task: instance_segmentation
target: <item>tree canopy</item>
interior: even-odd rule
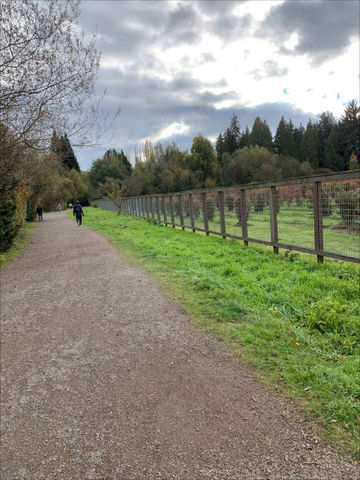
[[[52,131],[74,133],[87,128],[93,119],[94,105],[84,113],[85,104],[87,107],[94,91],[94,84],[99,64],[99,55],[96,50],[94,37],[87,43],[75,22],[80,13],[78,0],[48,0],[44,2],[36,2],[20,0],[1,0],[2,16],[0,34],[1,45],[0,76],[1,80],[0,103],[3,123],[11,130],[16,141],[21,141],[34,147],[46,147]]]

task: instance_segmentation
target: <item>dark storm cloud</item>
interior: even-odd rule
[[[97,42],[97,48],[102,52],[104,57],[116,56],[120,59],[129,59],[139,52],[150,52],[155,45],[161,49],[182,45],[197,45],[205,31],[213,34],[225,41],[234,40],[246,35],[253,18],[249,15],[241,17],[233,15],[233,9],[243,2],[227,1],[172,2],[156,1],[126,1],[83,2],[80,24],[85,31],[92,32],[98,31]]]
[[[164,20],[164,14],[161,10],[156,8],[156,2],[120,1],[104,1],[102,2],[87,2],[82,4],[82,11],[80,19],[80,25],[85,31],[92,32],[97,32],[97,48],[106,56],[115,55],[119,58],[130,58],[142,48],[145,48],[156,40],[158,36],[158,31]]]
[[[171,108],[172,105],[204,105],[211,104],[225,100],[233,100],[238,98],[238,94],[227,88],[227,82],[224,78],[216,81],[202,82],[200,80],[193,78],[190,72],[183,72],[168,80],[161,78],[155,74],[145,74],[136,69],[136,64],[133,67],[122,71],[118,69],[103,69],[99,75],[99,84],[108,86],[108,96],[119,99],[121,109],[126,105],[142,105],[147,108],[162,109]],[[222,92],[219,94],[210,93],[209,89],[221,88]]]
[[[336,57],[348,47],[352,38],[359,33],[359,2],[346,0],[329,0],[310,1],[304,0],[302,1],[287,1],[280,5],[273,7],[258,29],[257,35],[270,39],[278,44],[280,52],[291,55],[299,55],[308,54],[314,64],[319,64],[328,59]],[[293,33],[297,33],[299,41],[294,50],[289,50],[285,47],[285,43]]]
[[[163,46],[167,47],[182,44],[196,44],[201,39],[202,29],[202,23],[197,11],[192,3],[179,3],[174,10],[170,10],[167,14],[163,28],[160,40]]]

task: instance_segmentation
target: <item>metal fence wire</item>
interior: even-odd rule
[[[360,263],[360,169],[347,172],[321,175],[285,181],[262,184],[199,190],[137,197],[126,197],[114,200],[93,200],[92,204],[106,209],[163,223],[170,226],[213,234],[240,239],[247,245],[251,242],[267,245],[273,248],[274,253],[278,253],[280,248],[317,255],[318,262],[322,262],[325,257]]]

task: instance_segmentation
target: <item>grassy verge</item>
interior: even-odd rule
[[[21,253],[25,246],[27,246],[30,241],[32,229],[33,229],[34,223],[30,223],[26,222],[22,228],[19,231],[15,239],[13,244],[9,250],[5,252],[0,253],[0,269],[4,267],[8,262],[17,256]]]
[[[245,247],[239,242],[153,224],[142,219],[117,215],[113,212],[92,208],[86,208],[85,224],[109,237],[123,252],[128,254],[138,263],[163,280],[166,286],[203,329],[215,333],[236,348],[237,354],[265,374],[272,384],[279,385],[302,405],[309,416],[318,420],[325,428],[327,438],[335,442],[342,450],[359,457],[360,433],[359,423],[360,311],[359,293],[360,273],[358,265],[329,261],[318,265],[314,259],[292,256],[275,255],[267,250],[255,247]]]

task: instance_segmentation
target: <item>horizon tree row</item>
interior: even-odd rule
[[[346,106],[343,115],[337,123],[333,114],[329,112],[322,113],[317,122],[309,119],[306,128],[302,125],[295,127],[291,119],[287,122],[282,115],[273,138],[268,123],[257,116],[250,131],[247,125],[242,132],[236,114],[232,116],[229,127],[217,137],[216,150],[218,161],[221,162],[223,153],[231,154],[245,147],[255,146],[264,147],[271,152],[296,158],[300,162],[309,162],[314,170],[321,168],[336,171],[342,171],[355,168],[360,157],[360,107],[354,99]]]

